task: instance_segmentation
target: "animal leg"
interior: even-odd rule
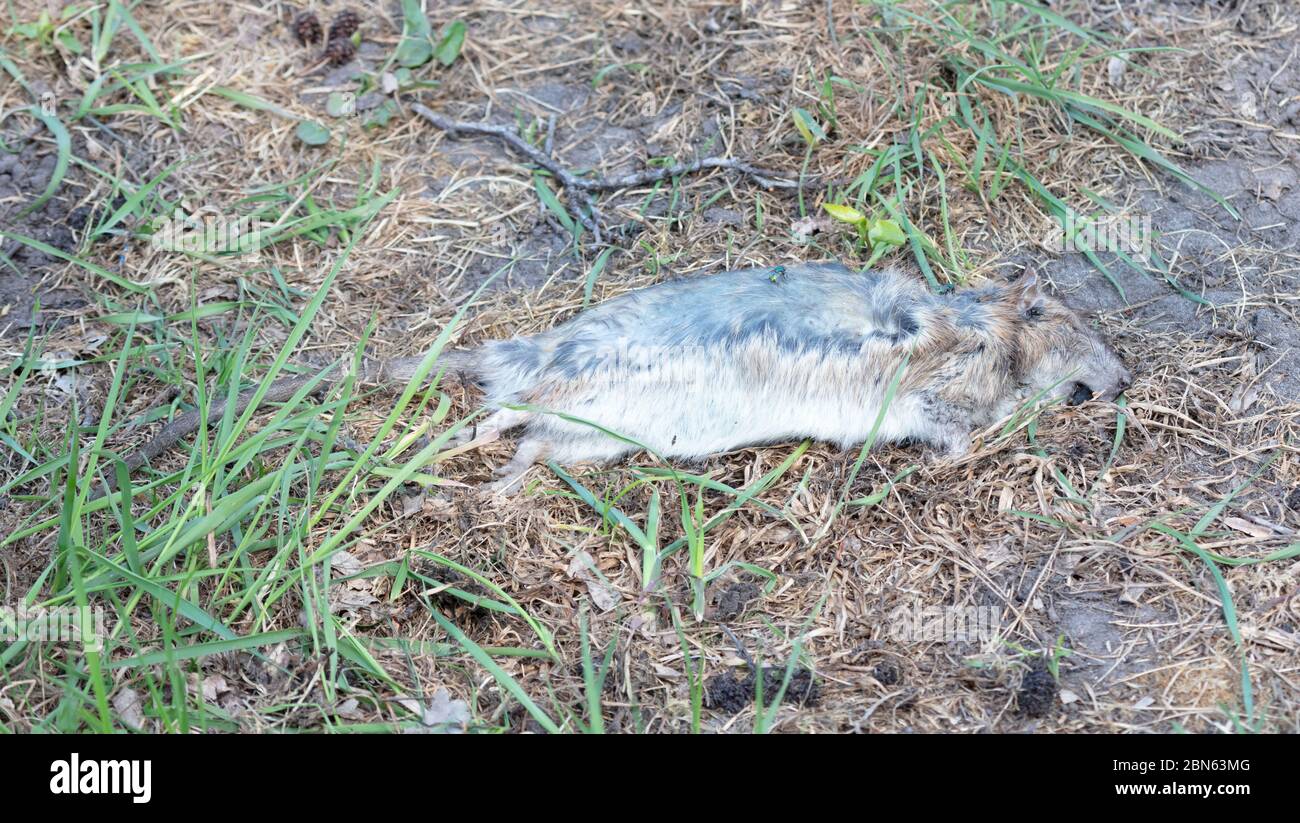
[[[460,446],[473,441],[490,442],[500,435],[527,422],[531,418],[531,413],[509,409],[500,409],[490,415],[481,422],[467,427],[458,432],[452,439],[453,445]]]
[[[971,425],[971,412],[966,409],[936,397],[927,397],[924,405],[925,411],[925,421],[912,432],[912,436],[935,447],[940,457],[955,460],[967,455],[972,450]]]
[[[546,441],[534,438],[525,438],[520,442],[514,455],[508,463],[494,472],[500,479],[485,486],[486,490],[495,494],[505,494],[514,486],[521,481],[531,467],[550,452],[550,444]]]
[[[970,432],[965,430],[954,430],[945,433],[941,441],[942,455],[951,460],[956,460],[970,453],[972,449],[972,441]]]

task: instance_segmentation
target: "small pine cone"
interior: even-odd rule
[[[355,55],[357,49],[349,38],[336,38],[330,40],[326,46],[323,55],[331,65],[338,66],[348,63]]]
[[[342,10],[333,19],[330,26],[329,35],[330,40],[349,38],[358,30],[361,22],[360,16],[352,10]]]
[[[322,27],[316,15],[309,11],[303,11],[296,16],[293,22],[293,30],[300,44],[305,45],[314,44],[320,41],[322,36]]]

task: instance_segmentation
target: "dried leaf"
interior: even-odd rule
[[[1259,392],[1257,385],[1240,386],[1233,394],[1228,403],[1230,410],[1237,414],[1241,414],[1250,408],[1258,398]]]
[[[123,688],[113,697],[112,704],[123,724],[134,730],[141,730],[144,726],[144,721],[142,701],[139,693],[132,688]]]
[[[1112,56],[1107,63],[1107,72],[1110,85],[1117,88],[1122,87],[1127,67],[1127,63],[1121,58],[1117,56]]]
[[[346,551],[338,551],[332,555],[330,560],[332,568],[337,574],[335,576],[351,576],[360,573],[363,568],[362,563],[354,556]]]
[[[1255,120],[1258,116],[1258,104],[1256,95],[1250,91],[1246,91],[1239,97],[1239,110],[1242,116],[1249,120]]]
[[[335,714],[342,718],[350,720],[358,720],[362,719],[364,715],[359,709],[359,703],[357,699],[353,698],[349,698],[335,707]]]
[[[815,234],[825,229],[825,222],[813,216],[807,216],[794,222],[791,228],[792,236],[795,241],[801,243],[806,243]]]
[[[230,690],[224,677],[218,674],[214,674],[207,677],[203,680],[201,688],[204,701],[210,703],[216,703],[221,696]]]
[[[1227,517],[1222,521],[1226,526],[1256,538],[1264,539],[1273,537],[1274,533],[1272,529],[1249,521],[1241,518],[1233,517]]]
[[[400,701],[409,708],[413,703],[418,708],[421,719],[422,726],[418,728],[408,728],[405,733],[442,734],[461,734],[471,721],[471,714],[465,701],[452,699],[446,690],[440,689],[433,696],[426,707],[421,707],[414,701],[408,699]]]
[[[332,612],[346,611],[351,613],[373,606],[378,602],[377,598],[368,591],[357,591],[347,587],[336,587],[331,589],[330,604]]]
[[[622,596],[597,571],[596,563],[587,551],[579,551],[571,560],[567,572],[570,577],[584,582],[593,603],[601,612],[611,611],[619,602]]]

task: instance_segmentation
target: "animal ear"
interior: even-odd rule
[[[1037,272],[1031,267],[1026,267],[1022,274],[1017,277],[1007,288],[1007,294],[1008,300],[1015,303],[1020,312],[1028,313],[1035,309],[1041,309],[1046,301]]]

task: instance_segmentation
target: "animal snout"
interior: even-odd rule
[[[1076,406],[1086,402],[1099,394],[1091,385],[1077,380],[1073,385],[1067,399],[1068,406]],[[1112,386],[1102,393],[1102,399],[1109,401],[1114,401],[1126,390],[1132,385],[1132,375],[1127,371],[1123,371]]]
[[[1071,392],[1067,400],[1068,405],[1073,406],[1077,406],[1089,400],[1093,397],[1094,393],[1093,388],[1082,382],[1075,382]]]
[[[1115,400],[1131,386],[1133,381],[1131,373],[1126,370],[1121,373],[1112,390],[1108,393],[1107,400]]]

